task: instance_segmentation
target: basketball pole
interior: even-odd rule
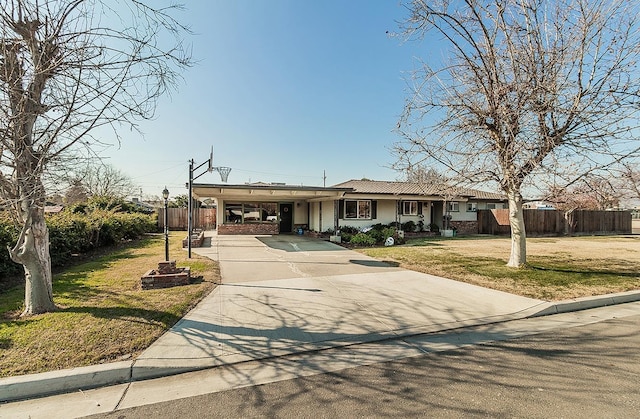
[[[187,237],[188,251],[188,258],[191,259],[192,255],[192,242],[193,220],[193,206],[192,202],[193,198],[193,181],[201,176],[207,172],[212,172],[214,168],[212,167],[213,159],[213,147],[209,159],[208,159],[196,167],[194,169],[194,159],[189,160],[189,167],[188,190],[188,233]],[[202,168],[206,164],[208,165],[207,169],[198,175],[194,177],[194,172]]]
[[[226,183],[231,169],[230,167],[214,167],[213,164],[213,146],[212,146],[209,159],[194,168],[194,159],[189,160],[188,194],[188,234],[187,238],[188,246],[188,258],[191,259],[192,255],[192,248],[191,239],[193,228],[193,207],[192,203],[193,197],[193,181],[203,175],[204,173],[216,171],[220,174],[222,182]],[[205,164],[208,165],[207,169],[194,177],[194,172],[202,168]]]

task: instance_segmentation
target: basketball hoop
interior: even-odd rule
[[[214,170],[218,171],[220,175],[222,182],[227,183],[229,172],[230,174],[231,168],[232,167],[214,167]]]

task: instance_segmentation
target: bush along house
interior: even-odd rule
[[[476,210],[508,208],[506,198],[500,194],[470,189],[454,188],[443,193],[442,188],[410,182],[392,181],[351,180],[329,187],[298,186],[270,183],[228,184],[193,184],[193,195],[199,199],[215,199],[217,203],[217,234],[264,234],[268,235],[292,233],[337,231],[346,226],[362,229],[378,224],[395,224],[424,231],[445,230],[457,230],[459,234],[474,234],[478,232]]]

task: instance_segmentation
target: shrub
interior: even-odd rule
[[[74,254],[81,254],[100,247],[117,244],[123,240],[129,240],[139,238],[144,234],[156,230],[156,216],[137,212],[130,213],[78,205],[57,214],[48,215],[46,221],[49,232],[51,264],[55,267],[63,266],[71,259]],[[12,221],[0,214],[0,245],[4,250],[8,246],[12,247],[17,239],[18,233]],[[22,267],[18,264],[12,262],[7,251],[0,251],[0,278],[17,275],[22,272]]]
[[[396,244],[398,245],[403,244],[406,242],[405,238],[401,237],[396,231],[394,235],[393,236],[395,243]]]
[[[379,243],[383,242],[386,238],[384,233],[382,229],[373,229],[365,233],[374,239],[375,243]]]
[[[438,225],[434,224],[435,223],[430,223],[428,227],[429,227],[429,231],[437,233],[439,232],[439,228]]]
[[[372,246],[376,244],[376,240],[368,234],[360,232],[361,233],[358,233],[352,237],[349,243],[353,245],[364,246]]]
[[[389,237],[394,237],[398,235],[396,229],[392,227],[386,227],[382,232],[384,238],[382,239],[385,240]]]
[[[341,241],[345,243],[349,243],[354,235],[350,233],[341,233]]]
[[[341,234],[346,233],[353,235],[354,235],[360,232],[360,231],[357,227],[349,226],[341,226],[339,229]]]
[[[5,217],[0,214],[0,280],[0,284],[9,276],[14,276],[22,272],[22,267],[11,260],[7,247],[12,247],[14,246],[18,236],[18,232],[13,223],[8,217]]]
[[[62,212],[62,213],[51,215],[46,220],[49,231],[50,247],[50,253],[53,266],[60,266],[70,259],[73,254],[86,252],[93,247],[91,229],[87,217],[81,213],[69,212]]]
[[[410,220],[403,223],[402,224],[402,230],[406,232],[414,232],[416,227],[416,225],[414,221]]]

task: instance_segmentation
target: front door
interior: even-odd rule
[[[280,204],[280,216],[279,233],[292,233],[293,209],[293,204],[288,203],[286,204]]]

